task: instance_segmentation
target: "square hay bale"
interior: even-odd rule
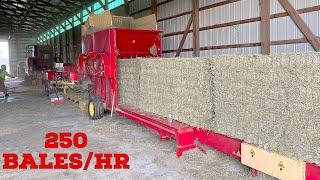
[[[207,83],[209,78],[209,64],[207,60],[174,58],[168,59],[156,59],[151,61],[147,59],[142,61],[141,68],[141,82],[140,86],[141,106],[140,108],[167,117],[171,112],[175,119],[196,126],[202,126],[206,120],[213,118],[213,111],[211,97],[212,99],[211,90],[211,83]]]
[[[139,59],[123,59],[119,61],[118,62],[118,75],[119,81],[118,88],[119,98],[118,100],[120,105],[125,105],[135,107],[139,107],[140,82],[141,67],[141,63]]]
[[[209,61],[196,59],[188,59],[170,58],[153,59],[145,58],[147,59],[120,60],[119,67],[119,77],[120,81],[119,86],[119,100],[120,104],[131,105],[142,110],[155,113],[166,117],[171,113],[173,114],[174,118],[182,122],[197,126],[205,126],[204,122],[213,118],[214,113],[213,113],[211,89],[211,83],[208,82],[210,78]]]
[[[214,130],[234,137],[243,139],[248,142],[255,144],[265,149],[283,154],[297,159],[320,163],[320,155],[316,153],[320,151],[320,133],[316,132],[320,129],[320,120],[319,115],[320,101],[320,53],[305,53],[301,54],[284,54],[268,56],[257,55],[255,56],[222,56],[211,58],[211,68],[213,80],[214,101],[216,117],[214,122],[210,128]]]

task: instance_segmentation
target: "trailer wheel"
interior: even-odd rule
[[[95,97],[90,98],[88,105],[88,109],[87,107],[89,118],[92,120],[97,120],[102,118],[104,114],[104,107],[102,101],[101,102],[100,98],[93,96]]]

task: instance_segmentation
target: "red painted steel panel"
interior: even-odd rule
[[[119,55],[120,58],[135,57],[152,57],[159,56],[159,58],[162,54],[162,31],[144,30],[122,29],[116,29],[116,42],[117,48]]]
[[[314,164],[308,163],[306,165],[306,180],[320,180],[320,165],[318,165]]]
[[[233,138],[211,131],[202,129],[195,128],[196,135],[196,139],[200,142],[209,146],[226,154],[237,159],[240,159],[239,153],[241,152],[241,143],[245,141],[242,140]]]
[[[107,53],[107,55],[110,51],[110,47],[109,45],[110,41],[110,37],[112,38],[110,34],[112,30],[113,29],[107,29],[105,30],[93,33],[93,52],[98,53]]]
[[[124,106],[119,106],[116,111],[119,114],[123,116],[141,124],[159,133],[160,135],[160,139],[163,140],[167,138],[171,138],[176,139],[177,148],[176,151],[177,156],[180,157],[184,151],[195,148],[196,146],[194,141],[195,139],[195,134],[193,128],[190,126],[175,120],[170,124],[165,117],[138,109]]]
[[[63,75],[65,78],[71,82],[79,81],[78,80],[78,74],[76,65],[72,64],[65,64],[64,66],[64,70]]]
[[[82,36],[82,53],[87,54],[85,53],[93,52],[93,39],[92,35],[84,35],[86,36]]]
[[[56,80],[55,79],[55,71],[48,71],[46,72],[47,74],[47,80],[52,81]]]
[[[107,53],[105,54],[115,53],[116,56],[120,58],[141,57],[153,57],[162,55],[162,40],[161,31],[144,30],[124,29],[117,28],[109,29],[93,33],[93,52],[98,53]]]

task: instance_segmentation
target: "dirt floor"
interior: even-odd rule
[[[175,141],[172,140],[161,142],[158,135],[150,132],[149,130],[131,121],[118,116],[111,117],[107,114],[102,120],[96,121],[90,121],[84,112],[69,103],[65,103],[61,105],[52,105],[48,98],[33,88],[20,87],[15,89],[8,99],[0,99],[0,153],[13,152],[18,153],[31,152],[35,155],[41,152],[47,152],[49,155],[58,152],[77,152],[87,156],[89,151],[98,152],[111,152],[109,153],[121,152],[128,153],[130,157],[130,170],[94,170],[92,164],[87,171],[79,170],[56,170],[52,171],[42,170],[17,170],[15,171],[2,169],[3,159],[0,160],[0,179],[89,179],[93,178],[100,179],[213,179],[217,180],[236,179],[272,179],[272,178],[262,174],[254,178],[250,177],[250,169],[244,166],[239,162],[220,153],[209,149],[206,156],[198,149],[186,152],[181,158],[177,158],[175,154]],[[75,133],[81,131],[86,133],[88,137],[88,145],[85,149],[51,150],[44,149],[44,137],[46,133],[51,132],[70,132]],[[18,83],[12,82],[11,86],[18,86]]]

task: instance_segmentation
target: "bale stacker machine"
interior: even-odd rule
[[[105,112],[108,111],[115,113],[139,123],[156,132],[160,135],[160,140],[171,138],[176,140],[176,153],[179,158],[185,151],[198,147],[205,153],[204,145],[208,146],[223,153],[241,161],[241,163],[252,168],[252,176],[257,175],[257,170],[281,179],[295,179],[320,180],[320,166],[310,163],[291,159],[274,153],[268,152],[253,145],[244,142],[243,140],[230,137],[212,131],[191,126],[175,120],[169,122],[167,117],[163,117],[149,112],[123,105],[119,105],[117,60],[124,58],[149,57],[162,57],[162,32],[153,30],[140,30],[117,28],[110,28],[90,35],[86,35],[82,37],[83,51],[78,60],[78,71],[80,79],[89,79],[91,83],[91,97],[88,103],[87,109],[90,119],[94,120],[102,118]]]

